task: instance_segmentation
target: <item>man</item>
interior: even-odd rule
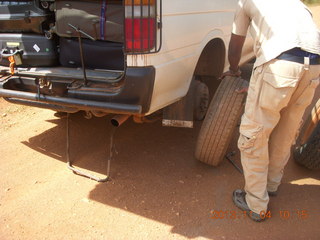
[[[249,29],[254,41],[254,52],[256,56],[256,60],[250,82],[245,110],[241,123],[238,145],[241,153],[241,160],[244,171],[245,183],[245,190],[235,190],[233,194],[233,200],[236,206],[247,212],[249,217],[256,221],[261,221],[265,218],[269,197],[276,195],[283,175],[283,170],[290,156],[290,148],[293,143],[306,107],[311,103],[316,88],[319,84],[320,66],[320,35],[310,12],[303,3],[298,0],[239,0],[235,16],[228,54],[230,69],[223,76],[241,76],[238,64],[241,56],[242,47]]]

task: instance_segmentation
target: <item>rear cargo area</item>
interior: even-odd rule
[[[125,68],[124,60],[124,9],[122,1],[110,0],[73,1],[51,0],[46,1],[40,0],[31,0],[27,1],[0,1],[0,36],[1,58],[0,63],[2,72],[7,71],[22,76],[37,77],[37,76],[79,80],[84,78],[94,81],[110,81],[119,79]]]
[[[0,1],[0,96],[10,102],[65,112],[89,111],[99,116],[109,113],[130,114],[141,114],[149,111],[155,76],[155,68],[151,66],[136,67],[134,66],[126,67],[126,57],[130,54],[152,53],[156,51],[157,41],[156,0],[78,0],[74,1],[58,0],[31,0],[27,1]]]

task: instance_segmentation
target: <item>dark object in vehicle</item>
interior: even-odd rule
[[[24,34],[12,33],[10,34],[0,34],[0,45],[2,58],[0,62],[0,65],[8,66],[9,62],[6,56],[13,55],[11,56],[19,57],[21,61],[20,63],[16,61],[16,65],[20,65],[24,67],[36,67],[43,66],[41,67],[49,66],[53,66],[57,64],[58,60],[55,40],[48,40],[45,36],[34,34]]]
[[[93,41],[89,39],[82,39],[82,46],[84,58],[85,66],[86,68],[97,69],[120,70],[124,70],[124,56],[122,48],[122,43],[111,42],[105,41]],[[60,38],[60,64],[65,67],[81,67],[81,59],[79,41],[77,38]]]
[[[69,25],[71,25],[85,33],[81,37],[99,40],[106,40],[116,42],[123,42],[124,29],[123,22],[124,15],[123,10],[122,1],[99,1],[95,0],[89,1],[61,1],[57,0],[55,3],[56,20],[55,33],[61,37],[78,37],[78,32]]]
[[[36,1],[0,1],[0,32],[15,32],[19,33],[23,32],[34,33],[43,33],[50,28],[50,25],[53,21],[53,14],[39,7]]]

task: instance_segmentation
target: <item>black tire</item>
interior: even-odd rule
[[[238,93],[235,91],[248,85],[247,81],[240,78],[232,77],[225,77],[220,84],[211,101],[205,118],[199,133],[198,139],[196,145],[195,157],[200,161],[213,166],[218,166],[224,158],[228,147],[232,138],[235,129],[238,123],[243,110],[246,95],[242,93]]]
[[[310,137],[306,142],[306,143],[299,145],[299,144],[295,147],[293,155],[294,160],[299,164],[309,169],[320,169],[320,123],[318,123],[313,133]]]
[[[209,97],[210,99],[209,89],[205,83],[199,81],[195,81],[194,87],[195,91],[194,98],[194,112],[193,117],[194,115],[194,120],[198,121],[202,121],[205,117],[209,104]]]

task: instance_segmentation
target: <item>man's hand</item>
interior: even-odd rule
[[[247,94],[249,87],[249,82],[246,81],[242,83],[244,84],[236,90],[235,91],[236,93],[243,94]]]
[[[241,71],[239,68],[235,71],[234,71],[230,69],[228,69],[230,70],[222,74],[220,78],[219,78],[220,80],[226,77],[226,76],[239,77],[240,77],[242,72]]]
[[[235,91],[235,92],[240,94],[243,93],[247,93],[248,91],[248,87],[242,87],[244,88],[240,88]]]

